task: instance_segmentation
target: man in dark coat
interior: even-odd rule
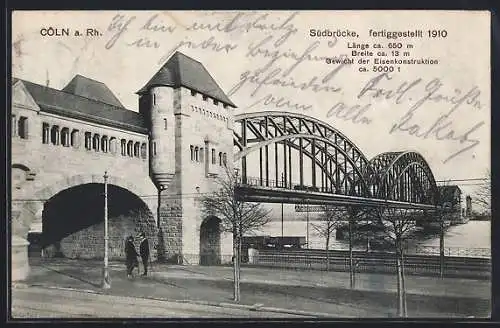
[[[126,241],[125,246],[126,263],[127,269],[127,277],[130,278],[132,277],[133,268],[138,267],[138,262],[137,257],[139,256],[135,248],[134,244],[134,240],[133,236],[129,236]]]
[[[142,261],[144,269],[142,276],[146,276],[148,273],[148,264],[150,253],[149,244],[148,240],[145,236],[144,232],[141,232],[139,236],[141,238],[139,251]]]

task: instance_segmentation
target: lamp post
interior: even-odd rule
[[[103,274],[102,289],[108,289],[111,287],[109,274],[108,261],[108,204],[108,187],[107,182],[108,178],[107,171],[105,171],[104,178],[104,263]]]

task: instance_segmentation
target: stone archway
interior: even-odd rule
[[[32,202],[20,203],[12,202],[11,218],[12,246],[12,281],[17,281],[25,279],[29,273],[28,253],[27,252],[28,244],[27,239],[29,230],[32,223],[35,222],[41,206],[40,202]],[[32,199],[47,200],[64,190],[81,185],[88,184],[104,184],[103,175],[89,175],[83,174],[69,177],[60,180],[33,193],[25,193],[25,197]],[[157,198],[153,197],[154,194],[147,188],[140,188],[137,184],[120,177],[114,176],[109,176],[108,181],[109,185],[114,185],[129,191],[133,194],[138,195],[149,195],[150,197],[144,199],[144,203],[155,218],[156,223],[157,207]]]
[[[43,212],[43,219],[42,232],[39,246],[43,249],[45,258],[61,257],[75,259],[102,259],[104,255],[104,209],[103,188],[102,184],[93,183],[80,185],[63,190],[45,202]],[[158,230],[153,214],[148,208],[141,198],[126,189],[110,184],[108,188],[108,204],[107,208],[108,220],[108,255],[110,260],[123,260],[125,256],[123,247],[125,239],[129,236],[136,237],[140,232],[144,232],[152,246],[157,244]],[[156,259],[156,251],[151,250],[152,260]]]
[[[221,263],[221,227],[220,229],[221,222],[219,218],[213,216],[208,218],[203,221],[200,227],[200,265],[216,265]]]
[[[77,186],[87,184],[94,183],[103,184],[103,176],[99,175],[75,175],[58,181],[30,195],[30,198],[37,199],[48,200],[61,191]],[[25,204],[12,209],[12,229],[13,235],[25,238],[29,230],[30,225],[36,218],[37,212],[40,212],[40,204],[33,202],[29,202]],[[144,195],[151,194],[151,191],[142,188],[138,188],[136,184],[123,178],[114,176],[109,176],[108,183],[125,189],[136,195]],[[143,201],[154,215],[157,211],[157,198],[153,197],[149,197]]]

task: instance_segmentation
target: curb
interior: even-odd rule
[[[38,287],[42,288],[60,290],[80,292],[91,294],[116,296],[136,298],[160,301],[179,303],[201,305],[239,309],[251,311],[270,312],[314,317],[325,318],[333,318],[330,314],[318,312],[312,312],[297,310],[272,307],[266,307],[259,303],[251,305],[233,303],[210,301],[180,299],[172,299],[152,297],[120,295],[109,294],[101,291],[64,287],[54,286],[39,284],[26,284],[22,283],[12,287],[15,288],[21,288],[25,289],[31,287]]]

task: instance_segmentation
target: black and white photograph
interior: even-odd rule
[[[10,154],[10,311],[10,320],[57,319],[277,319],[482,319],[491,317],[491,121],[490,12],[440,10],[274,11],[20,11],[12,11]]]

